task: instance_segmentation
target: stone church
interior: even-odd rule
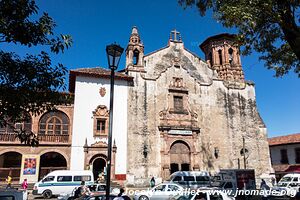
[[[134,26],[126,51],[126,73],[133,78],[133,85],[128,88],[128,156],[127,179],[128,183],[143,184],[147,183],[149,176],[161,177],[166,180],[171,173],[180,170],[205,170],[213,173],[222,168],[254,168],[257,176],[270,173],[271,169],[266,127],[258,112],[256,104],[254,83],[245,80],[240,58],[239,47],[235,40],[235,36],[230,34],[221,34],[207,38],[200,46],[201,50],[205,53],[205,60],[200,59],[197,55],[186,49],[180,35],[176,30],[172,31],[167,46],[148,54],[144,55],[144,48],[138,30]]]
[[[258,112],[256,104],[254,83],[245,80],[239,53],[239,47],[235,40],[235,36],[230,34],[221,34],[207,38],[200,46],[201,50],[205,53],[205,60],[200,59],[197,55],[185,48],[180,33],[175,30],[171,32],[170,37],[166,40],[167,46],[150,53],[144,55],[144,45],[136,27],[133,27],[126,50],[126,65],[124,70],[116,73],[115,78],[112,167],[112,179],[123,181],[128,185],[140,186],[149,184],[149,180],[151,176],[164,180],[168,179],[169,175],[175,171],[202,170],[208,171],[213,174],[221,169],[230,168],[255,168],[257,177],[271,173],[271,167],[266,128]],[[58,110],[44,113],[39,116],[32,116],[30,123],[20,124],[34,131],[40,140],[40,146],[32,148],[21,145],[15,138],[14,133],[4,127],[0,127],[0,178],[4,180],[8,173],[12,173],[14,180],[22,181],[24,177],[34,183],[50,171],[57,169],[81,170],[86,169],[92,170],[96,178],[100,172],[105,170],[107,155],[107,141],[109,116],[110,70],[98,67],[71,69],[69,79],[69,92],[74,94],[74,104],[66,106],[58,106]],[[35,173],[29,174],[25,173],[29,162]]]

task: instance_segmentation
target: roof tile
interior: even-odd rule
[[[274,146],[278,145],[291,144],[300,143],[300,133],[295,133],[297,134],[292,134],[288,135],[275,137],[269,138],[268,137],[269,146]]]

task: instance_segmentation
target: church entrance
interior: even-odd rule
[[[101,172],[102,172],[106,173],[104,171],[106,167],[106,159],[103,157],[98,155],[98,156],[93,159],[92,164],[93,173],[95,180],[96,180]]]
[[[171,174],[177,171],[190,171],[190,164],[191,160],[190,155],[191,155],[190,150],[190,146],[189,148],[188,144],[183,141],[176,141],[171,145],[170,150],[170,170]]]

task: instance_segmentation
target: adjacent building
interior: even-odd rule
[[[296,133],[298,134],[289,134],[289,135],[273,137],[268,139],[270,151],[272,166],[275,172],[277,179],[288,173],[297,172],[295,173],[300,173],[300,133]]]
[[[194,53],[185,48],[179,32],[175,30],[171,33],[166,46],[148,54],[144,54],[144,45],[136,27],[133,27],[126,50],[126,65],[124,70],[116,73],[113,130],[112,179],[125,181],[127,185],[141,186],[149,184],[150,177],[154,176],[163,180],[167,179],[171,173],[180,170],[204,170],[214,173],[223,168],[255,168],[256,176],[267,175],[272,172],[266,128],[257,110],[254,83],[245,80],[239,53],[239,48],[234,35],[224,33],[207,38],[200,46],[205,54],[205,59],[201,59]],[[62,168],[78,170],[88,169],[93,170],[95,176],[105,170],[107,155],[107,142],[109,115],[110,70],[98,67],[74,69],[70,71],[69,86],[69,91],[74,94],[74,103],[69,106],[59,106],[57,113],[49,112],[37,117],[33,117],[31,128],[37,134],[41,141],[40,147],[35,148],[22,146],[15,140],[10,131],[2,131],[0,135],[0,172],[4,167],[7,171],[13,167],[19,170],[14,173],[21,174],[21,178],[29,176],[25,172],[25,158],[36,158],[36,175],[32,177],[32,181],[37,180],[41,176],[45,162],[51,169]],[[50,161],[44,161],[45,153]],[[18,154],[18,162],[13,155]]]

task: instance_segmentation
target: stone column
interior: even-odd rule
[[[115,180],[115,166],[116,156],[117,146],[116,148],[115,143],[112,150],[112,154],[111,167],[111,179],[114,180]]]
[[[229,58],[228,45],[226,44],[224,44],[224,54],[223,52],[224,58],[224,64],[227,63],[229,63]]]

